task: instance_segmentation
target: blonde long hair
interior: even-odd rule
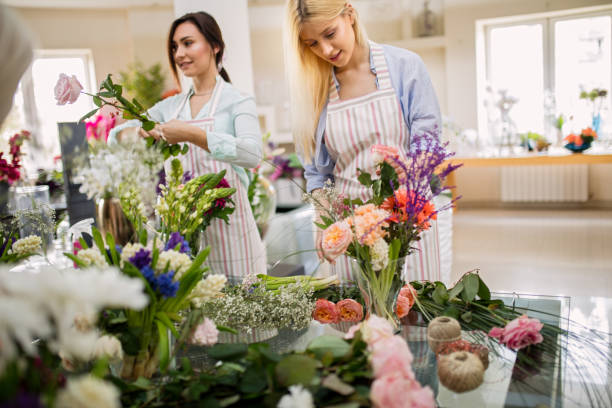
[[[301,26],[305,22],[312,22],[332,20],[348,10],[346,0],[288,0],[286,6],[286,16],[284,28],[284,43],[286,71],[290,89],[291,117],[293,138],[296,148],[308,163],[313,158],[315,147],[315,135],[319,117],[327,101],[329,88],[331,79],[332,65],[316,56],[300,39]],[[354,29],[357,46],[367,46],[367,36],[365,30],[359,21],[356,11],[354,11]]]

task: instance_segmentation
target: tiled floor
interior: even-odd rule
[[[565,211],[490,210],[470,210],[457,210],[453,215],[453,283],[465,272],[479,267],[482,277],[492,290],[535,294],[612,297],[612,211],[572,210]]]

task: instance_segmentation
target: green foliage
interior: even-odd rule
[[[579,95],[580,99],[587,99],[594,103],[599,98],[603,99],[607,96],[608,92],[606,89],[600,88],[593,88],[592,90],[588,91],[581,91]]]
[[[146,68],[142,62],[138,61],[129,65],[127,71],[120,71],[120,83],[130,98],[137,99],[144,109],[148,109],[161,100],[164,88],[165,77],[160,63],[154,64]]]

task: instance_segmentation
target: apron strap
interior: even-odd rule
[[[392,88],[389,71],[384,54],[382,47],[378,44],[370,41],[370,50],[372,57],[375,69],[378,82],[378,86],[379,90],[386,90]]]

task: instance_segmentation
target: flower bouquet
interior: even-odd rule
[[[436,173],[451,155],[445,149],[446,145],[441,145],[433,133],[413,137],[413,144],[416,148],[403,157],[395,147],[375,145],[370,149],[376,170],[375,176],[361,170],[358,179],[361,184],[369,188],[371,198],[364,203],[359,199],[338,196],[328,185],[324,190],[325,200],[320,200],[313,196],[309,198],[321,216],[318,226],[323,229],[322,246],[323,256],[332,261],[342,254],[352,257],[357,283],[363,293],[366,309],[366,315],[375,314],[390,320],[398,328],[395,311],[397,297],[403,285],[401,275],[406,258],[414,249],[412,244],[419,239],[422,232],[430,228],[430,221],[437,219],[437,213],[451,207],[453,202],[442,208],[435,209],[432,199],[443,191],[443,184],[447,175],[460,166],[449,164]]]
[[[16,181],[20,180],[22,175],[21,170],[22,165],[21,160],[22,153],[21,148],[24,142],[30,139],[30,133],[23,129],[21,132],[14,135],[9,139],[9,147],[10,161],[8,161],[8,155],[4,157],[5,152],[0,152],[0,214],[6,213],[8,201],[8,192],[9,186],[13,185]]]
[[[580,134],[570,134],[563,139],[568,143],[564,147],[573,152],[574,153],[580,153],[590,148],[592,143],[597,137],[597,132],[592,129],[591,127],[587,127],[580,132]]]

